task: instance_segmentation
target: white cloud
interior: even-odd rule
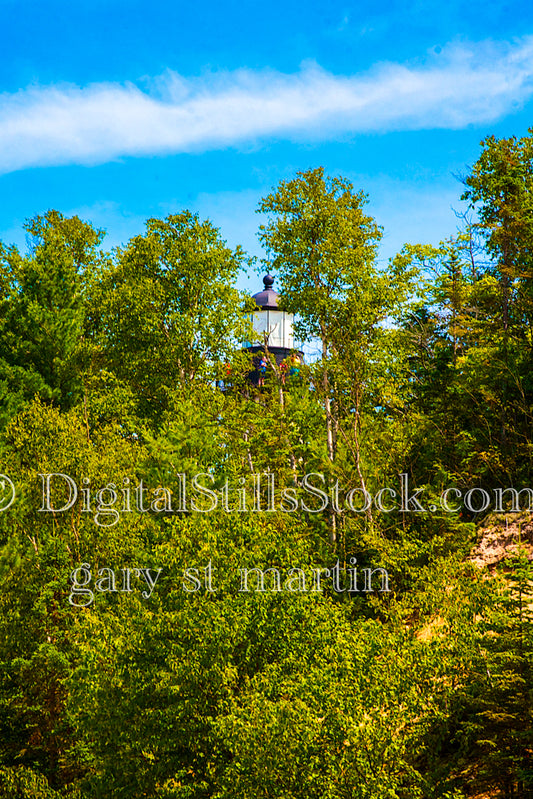
[[[533,35],[511,45],[486,42],[470,45],[448,45],[438,54],[429,54],[424,62],[413,66],[390,63],[379,64],[367,73],[351,76],[332,75],[314,64],[304,65],[299,73],[289,75],[269,70],[258,71],[242,70],[189,79],[170,72],[154,80],[147,90],[133,84],[99,83],[82,88],[70,85],[34,86],[13,94],[0,95],[0,172],[7,172],[28,167],[58,164],[96,164],[121,157],[197,151],[236,145],[271,137],[301,141],[334,138],[360,132],[463,127],[471,123],[487,124],[526,102],[533,92]]]

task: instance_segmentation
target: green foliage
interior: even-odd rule
[[[271,215],[268,225],[261,226],[260,240],[272,252],[282,292],[284,307],[298,314],[296,328],[301,336],[319,338],[321,345],[321,358],[312,365],[311,378],[315,392],[324,408],[327,459],[321,468],[333,479],[339,477],[360,487],[367,491],[369,465],[365,457],[366,451],[375,454],[374,425],[393,427],[404,370],[404,353],[395,331],[388,322],[410,298],[415,271],[402,261],[393,261],[388,270],[378,271],[375,261],[381,230],[362,210],[367,200],[363,192],[356,192],[346,179],[325,177],[323,167],[299,173],[296,179],[283,183],[260,203],[259,210]],[[330,536],[333,543],[337,540],[338,518],[333,514],[330,520]],[[369,524],[373,524],[372,511],[368,509]]]
[[[63,408],[71,407],[79,398],[85,353],[83,340],[85,327],[84,283],[87,272],[96,267],[100,260],[98,248],[103,234],[77,218],[67,219],[57,212],[51,210],[43,217],[37,217],[26,224],[25,228],[32,238],[30,252],[23,258],[15,247],[0,249],[0,282],[2,286],[0,353],[0,407],[3,420],[8,420],[21,405],[36,394],[48,402],[53,402]]]
[[[274,362],[261,387],[249,383],[250,355],[242,351],[250,305],[234,286],[246,255],[228,248],[215,227],[187,210],[147,224],[145,232],[110,254],[101,250],[102,232],[52,211],[27,223],[29,251],[0,246],[0,432],[1,472],[14,482],[17,500],[0,515],[0,797],[13,798],[305,799],[455,799],[476,794],[524,799],[532,792],[532,565],[523,551],[505,562],[498,576],[480,571],[469,562],[477,514],[438,506],[444,489],[526,485],[531,475],[531,136],[518,140],[487,139],[466,183],[475,221],[439,246],[406,245],[386,268],[375,260],[382,229],[364,211],[366,196],[347,181],[314,168],[278,185],[259,205],[268,218],[259,235],[271,253],[285,308],[296,313],[298,334],[321,344],[320,356],[301,368],[298,380],[284,379]],[[425,510],[379,509],[375,501],[360,513],[342,504],[346,493],[399,489],[399,474],[423,492]],[[315,513],[302,479],[311,473],[328,495],[328,507]],[[364,569],[387,569],[391,591],[363,590]],[[338,588],[332,579],[334,565],[357,564],[357,591],[343,572]],[[89,576],[91,601],[73,589],[81,564]],[[50,474],[54,508],[46,511],[42,493]],[[200,496],[193,476],[215,494]],[[158,576],[151,592],[147,579],[141,568]],[[287,509],[288,498],[312,507]]]
[[[93,333],[105,364],[132,387],[146,417],[166,407],[167,393],[177,386],[188,387],[199,381],[210,383],[214,379],[219,363],[232,359],[234,351],[245,337],[245,321],[242,311],[243,300],[233,284],[244,261],[244,254],[240,248],[232,252],[220,238],[219,231],[208,221],[201,222],[197,215],[185,211],[162,220],[151,219],[146,222],[146,235],[134,237],[123,250],[117,252],[114,262],[104,269],[92,292]]]

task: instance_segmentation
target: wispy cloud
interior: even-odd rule
[[[378,63],[368,72],[350,76],[330,74],[315,64],[305,64],[298,73],[289,75],[269,70],[258,71],[242,70],[187,79],[170,71],[143,88],[135,84],[98,83],[79,88],[68,84],[29,87],[14,94],[0,94],[0,172],[7,172],[28,167],[59,164],[96,164],[121,157],[198,151],[255,142],[274,137],[300,141],[330,139],[361,132],[440,128],[460,128],[472,123],[482,124],[495,120],[525,103],[533,93],[533,35],[512,44],[483,43],[450,45],[415,64]]]

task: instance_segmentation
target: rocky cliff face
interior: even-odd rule
[[[480,538],[469,559],[480,568],[486,567],[493,569],[508,556],[517,554],[520,549],[528,555],[529,560],[533,560],[533,513],[510,513],[506,514],[493,514],[487,518],[479,529]]]

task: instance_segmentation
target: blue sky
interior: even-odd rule
[[[487,135],[522,136],[533,123],[533,5],[529,2],[430,1],[297,3],[290,0],[265,5],[242,2],[147,2],[143,0],[40,0],[0,0],[2,51],[0,62],[0,239],[24,245],[23,220],[51,208],[77,215],[107,229],[107,246],[115,246],[142,231],[144,220],[188,208],[212,219],[232,246],[239,244],[259,256],[257,203],[282,179],[290,179],[297,170],[323,165],[328,174],[345,176],[369,194],[369,210],[385,230],[381,259],[391,256],[407,241],[435,242],[454,233],[461,186],[457,179],[478,158],[480,140]]]

